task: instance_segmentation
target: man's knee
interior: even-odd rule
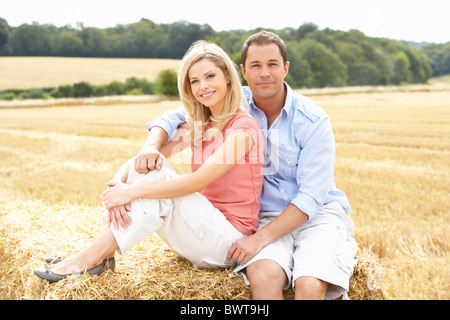
[[[253,263],[246,268],[247,275],[249,280],[252,291],[253,299],[283,299],[283,289],[287,279],[286,274],[279,264],[271,260],[260,260]]]
[[[324,300],[329,283],[313,277],[304,276],[306,277],[301,277],[295,280],[295,300]]]

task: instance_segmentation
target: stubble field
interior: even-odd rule
[[[128,77],[145,78],[150,81],[154,81],[161,70],[168,69],[178,70],[179,60],[165,59],[132,59],[110,58],[76,58],[54,57],[0,57],[0,90],[15,89],[25,89],[39,87],[56,87],[60,85],[72,85],[77,82],[86,81],[92,84],[98,85],[107,84],[113,81],[119,81],[124,82]]]
[[[355,235],[360,247],[375,257],[380,266],[381,276],[389,299],[449,299],[450,284],[449,183],[450,155],[450,90],[382,90],[384,91],[336,93],[306,91],[330,115],[336,138],[336,154],[335,177],[337,186],[348,195],[352,208],[351,216],[355,222]],[[73,254],[91,242],[102,229],[100,196],[105,184],[124,161],[138,153],[147,136],[145,123],[162,114],[165,110],[180,106],[176,100],[152,103],[105,106],[86,106],[31,108],[0,108],[0,234],[0,299],[69,299],[86,298],[86,291],[94,298],[108,276],[87,287],[82,281],[72,285],[70,293],[60,286],[45,284],[32,274],[32,269],[41,266],[43,257],[56,253],[62,255]],[[133,262],[143,255],[149,256],[149,266],[165,259],[174,260],[174,275],[182,269],[192,273],[187,264],[178,260],[157,238],[150,238],[146,244],[137,246],[118,259],[123,268],[118,277],[125,279],[121,284],[117,281],[116,292],[109,292],[111,298],[126,298],[128,291],[142,290],[142,282],[153,282],[158,290],[164,291],[164,286],[177,287],[173,279],[141,278],[147,267]],[[189,171],[189,154],[185,153],[171,161],[181,174]],[[197,292],[202,285],[228,286],[204,278],[194,286]],[[226,294],[239,299],[242,286],[235,291],[212,297],[218,299],[227,298]],[[190,297],[189,289],[183,288],[185,299]],[[149,298],[142,291],[138,298]],[[172,298],[161,293],[162,298]]]

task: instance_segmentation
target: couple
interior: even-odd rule
[[[356,264],[356,243],[352,234],[353,223],[349,216],[350,207],[345,195],[335,187],[333,176],[335,144],[330,122],[326,114],[310,100],[293,92],[284,80],[289,68],[286,46],[278,36],[264,30],[249,37],[243,46],[241,71],[250,86],[241,90],[237,71],[227,55],[218,46],[201,41],[194,44],[181,61],[178,86],[184,109],[172,110],[148,124],[149,135],[142,152],[123,166],[103,194],[108,226],[92,245],[75,255],[50,266],[35,270],[36,275],[53,282],[82,270],[96,274],[114,263],[114,251],[123,252],[156,231],[170,247],[198,267],[223,268],[238,266],[234,272],[248,279],[254,299],[283,299],[283,290],[293,285],[296,299],[333,299],[346,294],[353,269]],[[192,173],[179,176],[168,165],[166,157],[188,146],[192,148]],[[180,128],[186,121],[190,135],[188,140]]]

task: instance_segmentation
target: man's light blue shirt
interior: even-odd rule
[[[243,87],[244,94],[249,104],[249,112],[260,124],[265,142],[264,153],[265,157],[264,172],[264,182],[261,197],[261,211],[270,212],[281,212],[290,204],[294,205],[311,218],[323,209],[324,205],[336,201],[342,206],[348,215],[350,211],[350,206],[346,196],[342,191],[336,188],[333,176],[335,155],[335,141],[330,121],[326,113],[310,99],[292,91],[290,87],[285,83],[287,92],[285,104],[279,115],[269,128],[265,114],[255,104],[251,90],[247,87]],[[168,134],[170,138],[174,136],[178,127],[184,120],[187,114],[183,107],[167,111],[163,116],[146,124],[149,131],[154,125],[163,128]]]

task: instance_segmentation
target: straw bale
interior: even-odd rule
[[[62,281],[52,284],[40,279],[32,273],[35,268],[42,266],[44,257],[54,255],[68,256],[76,253],[91,243],[100,233],[102,229],[101,209],[97,207],[86,207],[65,202],[57,204],[47,204],[40,201],[11,201],[0,205],[0,299],[18,299],[111,300],[145,299],[152,300],[246,300],[251,299],[251,291],[241,278],[232,275],[232,269],[211,270],[194,268],[188,261],[178,256],[157,235],[152,235],[147,239],[122,255],[116,255],[117,266],[114,271],[108,271],[98,277],[86,275],[69,277]],[[359,262],[352,277],[349,295],[350,299],[385,299],[379,267],[367,251],[359,251]],[[293,293],[291,289],[284,295],[288,299],[293,299]]]
[[[359,247],[357,252],[358,262],[354,270],[353,275],[350,280],[349,298],[352,300],[385,300],[388,298],[387,291],[387,284],[382,279],[382,269],[380,264],[375,261],[374,256],[373,258],[365,247],[362,251]]]

